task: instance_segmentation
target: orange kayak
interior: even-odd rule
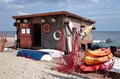
[[[91,72],[99,70],[99,67],[101,66],[97,65],[93,65],[89,66],[83,63],[84,64],[80,65],[80,69],[81,68],[83,72]]]
[[[111,52],[110,48],[105,49],[107,48],[102,48],[100,49],[91,51],[91,50],[86,51],[86,55],[89,56],[93,56],[94,57],[99,56],[97,57],[102,56],[106,56],[110,54]]]
[[[84,58],[84,62],[88,65],[93,65],[102,63],[106,62],[113,57],[113,54],[111,52],[109,55],[101,57],[86,56]]]

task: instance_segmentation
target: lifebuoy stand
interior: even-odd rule
[[[2,37],[1,35],[2,39],[1,43],[2,41],[1,46],[0,52],[3,52],[4,51],[5,43],[6,41],[7,43],[6,37],[7,39],[7,34],[6,33],[2,33]]]

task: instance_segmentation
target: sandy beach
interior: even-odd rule
[[[58,67],[59,65],[59,61],[58,59],[54,59],[51,61],[41,61],[43,60],[37,61],[30,59],[22,57],[17,57],[16,55],[18,51],[19,50],[7,50],[9,51],[0,52],[0,79],[102,79],[103,77],[103,75],[90,73],[82,74],[84,73],[77,73],[67,74],[59,72],[56,70],[51,69],[54,67]],[[6,39],[8,40],[6,44],[6,46],[12,46],[14,41],[14,40],[15,39],[11,38]],[[110,77],[109,79],[111,79]]]
[[[104,76],[103,75],[93,74],[92,73],[86,74],[78,73],[70,74],[66,74],[59,72],[57,70],[53,70],[50,68],[54,67],[58,67],[59,65],[58,66],[57,61],[59,60],[55,59],[51,61],[37,61],[29,59],[22,57],[16,57],[17,50],[16,52],[16,50],[12,50],[14,51],[8,52],[0,53],[0,79],[100,79]]]

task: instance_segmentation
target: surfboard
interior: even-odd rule
[[[63,53],[65,52],[57,50],[53,49],[39,49],[39,51],[48,52],[53,58],[62,57],[60,56],[65,54]]]

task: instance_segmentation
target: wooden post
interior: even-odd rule
[[[6,33],[2,33],[2,41],[1,48],[0,52],[3,52],[4,51],[5,43],[6,42],[8,41],[6,40],[7,34]]]

